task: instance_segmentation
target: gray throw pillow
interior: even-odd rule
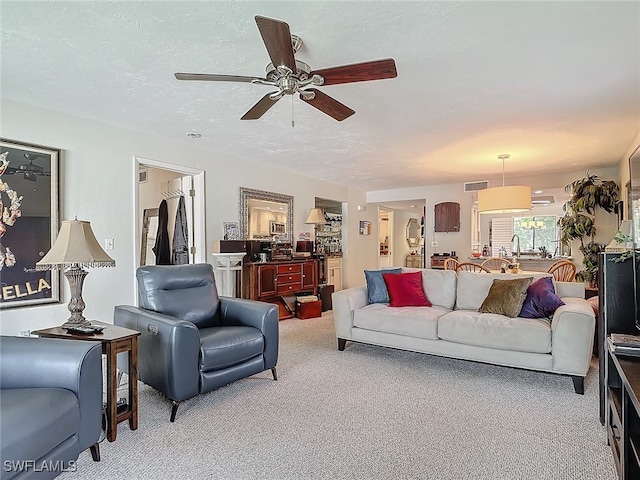
[[[390,300],[386,284],[382,275],[382,273],[389,274],[400,274],[402,270],[401,268],[393,268],[395,269],[373,270],[364,270],[368,293],[368,301],[370,304],[375,303],[390,303]]]

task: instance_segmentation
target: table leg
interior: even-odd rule
[[[115,346],[115,342],[108,342],[106,345],[107,369],[107,440],[111,442],[115,441],[117,433],[117,355]]]
[[[131,415],[129,419],[129,426],[131,430],[136,430],[138,427],[138,403],[137,405],[138,391],[137,364],[138,348],[137,337],[134,337],[131,341],[131,349],[128,354],[129,362],[129,408],[131,412]]]

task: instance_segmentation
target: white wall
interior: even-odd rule
[[[462,183],[450,184],[403,189],[367,192],[367,202],[384,202],[422,198],[426,198],[425,239],[425,255],[429,258],[434,252],[441,253],[456,251],[458,258],[465,259],[471,254],[471,215],[473,202],[476,197],[471,193],[465,193]],[[580,169],[574,171],[550,175],[535,175],[526,177],[510,178],[507,183],[511,185],[521,184],[529,185],[533,188],[548,189],[564,188],[569,183],[586,175],[586,170]],[[434,208],[436,204],[442,202],[456,202],[460,204],[461,218],[460,232],[434,232]],[[596,240],[608,244],[617,229],[617,215],[608,215],[603,212],[598,212],[596,220],[597,233]],[[593,173],[606,180],[612,179],[618,181],[619,177],[617,167],[589,170]],[[488,232],[488,221],[494,216],[481,216],[481,246],[489,243]],[[582,256],[577,250],[577,244],[572,246],[576,263],[581,264]],[[489,186],[501,186],[501,178],[489,179]],[[535,208],[533,212],[548,212],[552,208],[542,209]],[[555,207],[558,212],[562,213],[562,204]],[[434,239],[437,243],[437,247],[431,247]]]
[[[206,182],[206,245],[213,251],[222,235],[223,221],[238,221],[239,186],[261,189],[294,196],[294,233],[309,230],[304,222],[316,196],[349,203],[347,210],[345,267],[360,274],[345,274],[345,286],[361,284],[362,269],[369,267],[366,254],[376,245],[376,239],[370,236],[365,239],[357,238],[357,221],[353,222],[357,204],[365,204],[365,192],[251,162],[241,158],[220,157],[197,146],[197,141],[174,142],[88,120],[3,99],[1,105],[0,129],[4,138],[61,149],[60,174],[60,219],[77,218],[90,221],[97,238],[102,243],[105,238],[114,238],[115,249],[109,252],[117,264],[115,268],[91,269],[84,284],[83,297],[86,303],[85,317],[112,323],[113,306],[120,304],[135,304],[135,245],[140,239],[134,220],[136,173],[134,156],[204,170]],[[0,310],[0,334],[14,335],[23,330],[31,330],[62,324],[68,317],[67,303],[69,298],[67,280],[62,278],[63,293],[62,304]],[[356,254],[350,256],[351,247]]]

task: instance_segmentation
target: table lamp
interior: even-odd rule
[[[317,252],[317,226],[321,224],[326,224],[327,222],[325,218],[324,214],[320,208],[313,208],[309,210],[309,214],[304,224],[314,224],[314,252]]]
[[[67,329],[87,326],[91,324],[83,315],[85,304],[82,298],[82,290],[84,279],[88,273],[83,267],[115,267],[115,261],[101,247],[96,239],[88,221],[80,221],[76,219],[72,221],[63,221],[57,238],[50,250],[36,265],[36,270],[45,270],[68,267],[62,272],[67,277],[71,293],[71,298],[68,305],[71,316],[61,327]]]

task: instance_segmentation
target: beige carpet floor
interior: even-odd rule
[[[182,403],[175,423],[169,423],[170,403],[152,389],[140,383],[139,402],[139,430],[131,431],[126,423],[120,424],[116,442],[101,442],[102,462],[94,463],[87,451],[80,456],[77,471],[62,474],[63,480],[82,479],[345,479],[612,480],[617,479],[605,432],[598,419],[597,361],[593,363],[585,384],[585,396],[574,394],[571,378],[350,343],[344,352],[337,351],[330,311],[321,318],[306,320],[289,319],[280,323],[281,346],[278,367],[279,381],[273,381],[268,371]]]

